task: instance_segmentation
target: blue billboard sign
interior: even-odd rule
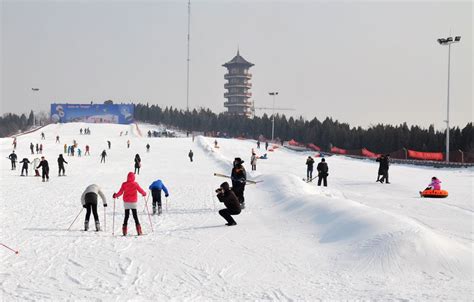
[[[54,122],[59,122],[63,123],[72,122],[101,123],[128,124],[133,123],[134,109],[134,104],[51,104],[51,120]]]

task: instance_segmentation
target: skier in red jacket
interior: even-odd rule
[[[123,225],[122,229],[124,237],[127,233],[127,226],[130,210],[132,210],[132,214],[135,222],[138,236],[142,234],[141,226],[138,219],[137,210],[137,190],[142,196],[146,196],[146,192],[141,188],[137,182],[135,182],[135,175],[133,172],[129,172],[127,177],[127,181],[122,184],[120,190],[116,193],[112,194],[114,199],[119,197],[123,194],[124,207],[125,211],[125,216]]]

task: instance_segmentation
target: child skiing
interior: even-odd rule
[[[152,196],[153,215],[157,214],[157,207],[158,209],[158,215],[162,215],[162,206],[161,195],[161,191],[165,191],[165,197],[169,197],[169,193],[166,187],[160,179],[159,179],[155,181],[149,186],[149,190],[151,190]]]
[[[122,230],[124,236],[128,235],[127,234],[127,225],[130,213],[130,210],[132,210],[132,214],[136,225],[137,234],[142,236],[141,226],[138,219],[137,210],[137,191],[141,193],[142,196],[146,196],[146,192],[141,188],[137,182],[135,182],[135,175],[133,172],[129,172],[127,176],[127,181],[122,184],[119,191],[113,194],[114,199],[119,197],[123,194],[124,207],[125,211],[125,216],[123,225]]]
[[[191,149],[188,154],[188,158],[189,157],[191,162],[193,162],[193,152]]]
[[[87,210],[86,213],[84,225],[84,231],[88,231],[89,225],[89,218],[92,211],[94,217],[96,229],[97,232],[100,231],[100,223],[97,211],[97,205],[98,201],[97,195],[99,195],[103,202],[103,207],[107,207],[106,197],[105,196],[98,185],[94,184],[88,186],[82,194],[81,199],[82,206]]]
[[[232,190],[230,190],[228,182],[223,182],[220,186],[216,191],[219,201],[224,203],[226,209],[219,210],[219,214],[227,221],[226,226],[232,226],[237,224],[231,215],[239,215],[241,211],[241,207],[239,201],[237,197]]]
[[[35,177],[39,177],[40,175],[38,170],[38,166],[40,163],[40,159],[36,157],[36,158],[33,159],[32,165],[35,171]]]

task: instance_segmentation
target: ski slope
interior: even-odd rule
[[[50,182],[43,183],[39,177],[20,177],[20,166],[13,172],[6,158],[12,150],[12,138],[0,139],[1,168],[0,211],[1,243],[19,250],[18,256],[5,248],[0,249],[0,295],[2,301],[73,300],[121,301],[164,300],[315,300],[319,299],[422,300],[471,300],[473,283],[473,169],[441,169],[395,165],[390,168],[390,184],[374,183],[378,167],[374,162],[334,156],[327,158],[329,173],[327,189],[302,181],[306,171],[305,158],[312,153],[300,153],[280,148],[268,154],[268,160],[258,160],[256,172],[250,169],[251,148],[261,155],[266,152],[250,140],[218,139],[219,148],[213,148],[214,138],[148,138],[140,136],[156,126],[140,125],[140,133],[134,125],[107,125],[72,123],[49,125],[43,129],[47,140],[41,141],[39,131],[18,137],[17,157],[34,159],[29,150],[29,143],[44,143],[43,153],[50,163]],[[112,195],[133,169],[133,158],[139,152],[143,165],[136,181],[145,189],[156,179],[161,178],[171,192],[163,216],[152,216],[153,232],[144,208],[143,198],[139,202],[139,218],[146,236],[136,237],[133,220],[129,221],[129,237],[120,236],[123,217],[123,202],[117,199],[115,211],[115,236],[112,236],[113,204]],[[217,212],[222,207],[213,191],[226,179],[214,177],[213,172],[229,174],[233,157],[242,157],[249,178],[265,181],[246,188],[246,209],[236,217],[237,226],[227,227]],[[108,199],[106,214],[107,232],[83,231],[84,211],[70,230],[66,230],[81,209],[80,196],[85,187],[92,183],[100,184]],[[86,144],[91,145],[91,157],[66,157],[66,177],[57,177],[57,157],[63,150],[64,143],[71,144],[75,138],[83,152]],[[451,195],[446,199],[421,199],[418,194],[433,176],[437,176]],[[105,164],[100,164],[99,153],[107,147],[107,139],[113,143]],[[92,135],[78,135],[81,127],[90,127]],[[104,228],[104,208],[99,205],[99,217]],[[187,155],[192,148],[195,162],[190,162]],[[60,135],[61,143],[55,144],[55,136]],[[145,148],[147,142],[152,146],[148,154]],[[119,136],[120,131],[128,131],[128,136]],[[131,148],[125,145],[130,138]]]

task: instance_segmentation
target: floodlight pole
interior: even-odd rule
[[[455,38],[451,37],[438,39],[439,44],[442,45],[448,45],[448,67],[447,88],[447,117],[446,122],[447,126],[446,131],[446,156],[445,161],[449,163],[449,159],[450,133],[450,125],[449,127],[450,111],[450,60],[451,44],[459,42],[461,38],[460,36],[456,36]]]
[[[277,94],[278,96],[278,92],[269,92],[269,95],[273,96],[273,101],[272,118],[272,129],[271,140],[273,143],[274,137],[274,130],[275,114],[275,98]]]
[[[31,88],[33,92],[37,92],[41,89],[38,88]],[[36,114],[34,114],[34,126],[36,126],[36,122],[37,122],[36,118]],[[37,101],[35,103],[38,103],[38,98],[34,99]],[[37,105],[39,104],[35,104]],[[39,113],[39,110],[38,111]]]
[[[190,0],[188,0],[188,26],[187,31],[188,29],[187,36],[187,77],[186,96],[186,110],[189,111],[189,75],[190,55],[190,23],[191,7]]]

